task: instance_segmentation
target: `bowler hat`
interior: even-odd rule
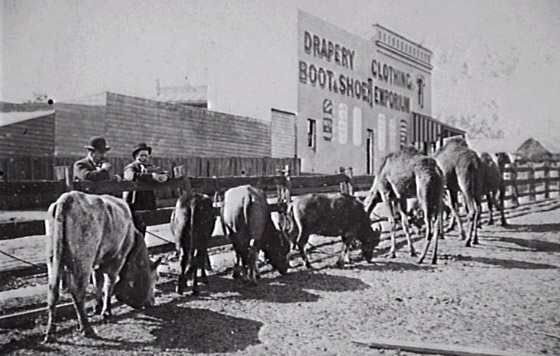
[[[112,147],[106,145],[106,140],[102,137],[91,137],[89,143],[89,145],[85,146],[83,146],[89,150],[102,152],[106,152],[110,150],[111,148]]]
[[[142,150],[147,150],[150,155],[152,151],[152,147],[149,146],[145,143],[140,143],[136,146],[135,146],[132,152],[132,156],[135,158],[138,152]]]

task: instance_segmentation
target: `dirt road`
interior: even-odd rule
[[[159,286],[158,306],[138,312],[124,306],[117,308],[115,321],[103,325],[98,318],[93,320],[100,339],[86,339],[75,332],[75,319],[60,323],[57,342],[44,346],[39,344],[44,328],[44,318],[40,318],[34,327],[16,330],[0,330],[0,350],[14,355],[57,354],[79,355],[198,354],[261,355],[410,355],[414,353],[373,349],[353,343],[353,340],[367,340],[373,337],[436,343],[450,347],[456,345],[546,355],[560,355],[560,205],[558,200],[552,204],[534,205],[522,214],[510,213],[510,227],[486,226],[480,231],[481,245],[467,249],[456,233],[450,233],[440,246],[440,259],[437,265],[417,265],[402,242],[396,259],[375,258],[371,264],[360,261],[343,270],[334,268],[338,245],[317,249],[312,255],[316,270],[308,271],[303,268],[299,259],[293,261],[297,266],[289,275],[281,277],[275,272],[265,273],[258,287],[250,288],[231,279],[229,275],[219,274],[211,277],[210,284],[199,297],[175,295],[173,280],[164,280]],[[378,255],[387,251],[388,241],[382,241]],[[417,250],[423,242],[416,239]]]

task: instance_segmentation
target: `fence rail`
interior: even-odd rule
[[[2,210],[18,210],[29,209],[46,211],[48,205],[56,200],[61,193],[70,190],[78,190],[95,194],[113,194],[118,195],[125,191],[136,190],[163,190],[172,192],[172,199],[159,199],[159,209],[152,211],[135,211],[136,217],[147,226],[159,225],[168,223],[177,197],[183,192],[188,190],[207,194],[211,196],[217,193],[222,193],[229,188],[245,184],[249,184],[260,188],[272,197],[276,197],[278,202],[289,200],[291,196],[314,192],[333,192],[340,191],[350,193],[367,190],[371,187],[374,177],[370,175],[354,176],[343,171],[339,174],[320,176],[290,176],[290,167],[286,165],[282,175],[226,177],[181,177],[173,178],[164,183],[150,183],[123,181],[119,182],[71,182],[67,179],[63,181],[38,181],[0,182],[0,206]],[[504,178],[509,191],[505,199],[514,198],[513,187],[517,187],[518,197],[528,197],[532,201],[541,195],[548,199],[553,192],[560,193],[560,168],[557,163],[552,165],[522,166],[505,169]],[[0,223],[0,240],[8,240],[20,237],[45,234],[44,220],[33,220],[31,221],[15,221]],[[153,254],[171,250],[172,244],[165,244],[149,248]],[[269,205],[276,212],[279,206],[276,202]],[[213,245],[226,243],[222,238],[213,242]],[[30,274],[37,273],[36,268],[27,268]],[[184,171],[178,168],[178,172]]]

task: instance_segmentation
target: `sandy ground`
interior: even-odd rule
[[[252,288],[241,284],[222,271],[233,262],[233,257],[226,253],[215,266],[216,274],[210,278],[210,284],[199,297],[175,295],[173,279],[164,278],[159,282],[158,306],[138,312],[126,306],[116,308],[116,315],[112,323],[104,324],[97,318],[91,319],[100,338],[88,340],[75,331],[76,319],[60,321],[56,343],[40,345],[45,326],[44,316],[37,319],[34,325],[18,329],[0,329],[0,353],[19,355],[52,354],[82,355],[193,354],[268,355],[414,355],[408,352],[372,349],[352,342],[380,338],[475,347],[543,355],[560,355],[560,205],[558,199],[554,204],[534,205],[522,215],[511,213],[509,227],[485,226],[480,232],[481,245],[467,249],[456,233],[451,233],[440,243],[440,258],[437,265],[417,265],[401,239],[397,259],[385,259],[380,255],[387,251],[388,240],[381,241],[377,256],[371,264],[359,260],[357,250],[352,254],[356,262],[344,269],[333,268],[340,244],[317,248],[311,256],[315,270],[305,270],[297,257],[291,262],[296,267],[286,276],[282,276],[266,267],[258,286]],[[419,250],[424,242],[416,237],[415,247]],[[316,237],[311,243],[321,243],[325,238]]]

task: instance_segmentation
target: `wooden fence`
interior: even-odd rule
[[[296,175],[300,173],[300,160],[296,158],[245,157],[182,157],[176,158],[152,157],[153,164],[171,173],[176,166],[185,166],[185,174],[192,177],[235,176],[245,175],[252,176],[272,175],[276,174],[276,169],[289,165],[292,172]],[[56,179],[56,166],[71,166],[77,160],[84,157],[73,156],[75,157],[0,157],[0,171],[3,173],[0,180],[7,182],[28,181],[50,181]],[[123,168],[132,161],[132,157],[115,157],[109,156],[107,160],[112,164],[114,173],[122,175]]]
[[[272,198],[277,197],[276,201],[270,205],[273,211],[278,211],[280,204],[290,200],[291,196],[314,192],[332,192],[341,191],[351,193],[370,189],[374,176],[352,176],[351,170],[341,170],[341,174],[320,176],[291,176],[289,166],[286,166],[281,175],[268,175],[249,177],[181,177],[173,178],[164,183],[120,182],[85,182],[53,181],[0,182],[0,201],[12,203],[3,205],[10,210],[28,209],[31,205],[33,209],[45,211],[50,203],[65,191],[72,189],[94,194],[121,194],[125,191],[136,190],[169,190],[176,196],[186,190],[204,193],[212,196],[233,187],[245,184],[250,184],[264,190]],[[504,176],[508,189],[507,200],[514,196],[512,187],[517,185],[518,197],[526,197],[530,200],[535,200],[540,196],[547,198],[560,192],[560,166],[556,163],[507,168]],[[43,220],[0,223],[0,240],[7,240],[25,236],[45,235],[45,228]],[[159,208],[154,211],[140,211],[135,214],[145,225],[150,226],[169,223],[171,214],[176,198],[159,200]],[[150,253],[159,253],[171,250],[174,246],[167,244],[150,248]],[[211,244],[214,246],[227,243],[224,239]],[[37,273],[36,268],[27,268],[28,273]]]

